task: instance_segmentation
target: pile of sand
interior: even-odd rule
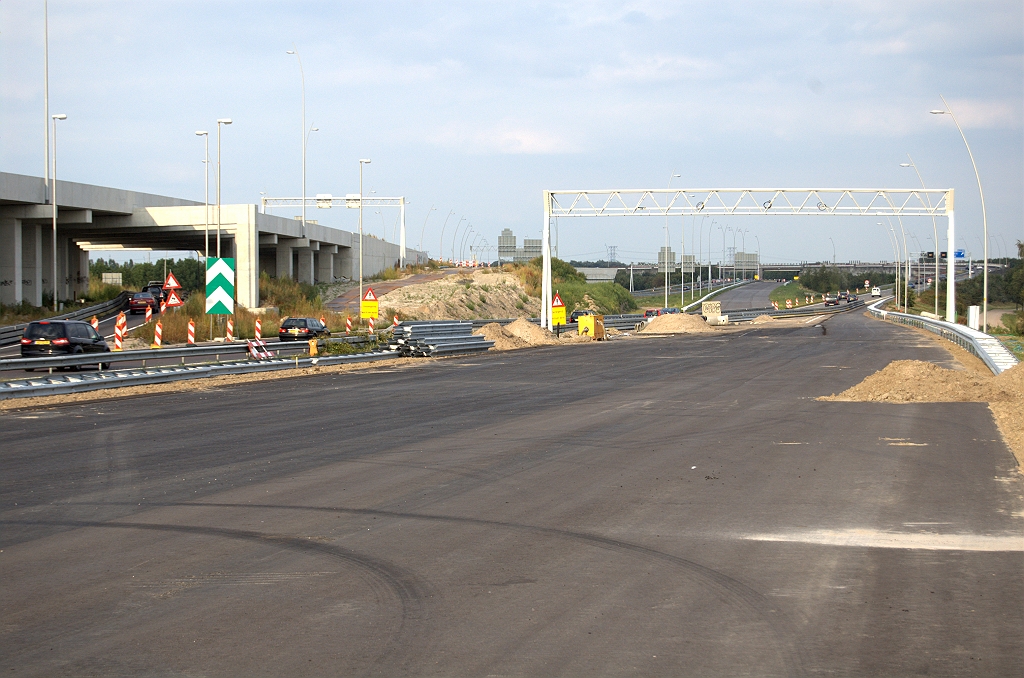
[[[686,314],[668,314],[652,318],[641,331],[647,333],[706,333],[716,331],[699,316]]]
[[[518,337],[508,332],[498,323],[489,323],[477,330],[473,334],[483,335],[487,340],[495,342],[491,350],[501,351],[512,350],[528,346],[529,344]]]
[[[758,316],[751,321],[754,324],[758,324],[770,322],[774,322],[776,320],[772,316],[765,314]]]
[[[1004,437],[1020,463],[1024,466],[1024,362],[996,376],[992,376],[944,369],[932,363],[912,360],[893,362],[856,385],[837,395],[826,396],[818,399],[830,401],[910,403],[933,402],[987,402]]]
[[[527,297],[522,283],[516,276],[489,269],[448,275],[436,281],[404,286],[380,296],[380,307],[391,312],[396,311],[403,317],[425,320],[530,317],[539,315],[539,300]]]
[[[509,334],[532,346],[537,345],[548,345],[560,343],[555,335],[523,318],[521,318],[502,328]]]
[[[622,332],[614,327],[610,327],[605,329],[605,334],[608,336],[617,336],[622,334]]]

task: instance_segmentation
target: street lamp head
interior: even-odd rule
[[[228,118],[224,118],[220,119],[217,119],[217,123],[220,124],[228,125],[232,124],[232,119]]]
[[[360,159],[359,162],[363,164],[371,164],[371,160],[369,159]]]
[[[912,166],[911,163],[900,163],[899,166],[902,167],[907,168],[905,167],[910,167]]]
[[[67,114],[54,114],[50,117],[55,120],[64,120],[67,118]]]
[[[311,132],[318,132],[320,128],[312,127],[310,129]]]
[[[287,50],[286,53],[290,55],[294,55],[298,53],[294,50]]]
[[[944,110],[931,110],[930,113],[933,114],[937,115],[948,114],[948,111]]]
[[[197,131],[194,133],[198,136],[207,136],[209,132],[205,131]]]

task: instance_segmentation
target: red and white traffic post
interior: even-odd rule
[[[188,323],[187,334],[187,345],[195,345],[195,325],[194,321],[190,318]]]

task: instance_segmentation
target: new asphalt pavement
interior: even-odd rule
[[[815,397],[845,390],[894,359],[916,358],[954,365],[941,345],[908,329],[849,312],[817,325],[759,326],[732,334],[653,337],[531,349],[186,392],[0,412],[0,670],[8,676],[301,676],[305,675],[576,676],[1019,675],[1024,655],[1024,487],[984,403],[892,404],[821,402]]]

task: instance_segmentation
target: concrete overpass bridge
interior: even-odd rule
[[[79,297],[88,287],[89,251],[123,249],[205,251],[206,205],[183,199],[65,181],[57,181],[57,297],[64,300]],[[307,283],[326,282],[358,276],[359,234],[308,222],[303,233],[300,221],[260,213],[256,204],[234,204],[221,207],[221,255],[236,259],[236,294],[238,303],[247,307],[259,307],[258,277],[261,271],[276,277],[290,277]],[[26,302],[41,307],[43,295],[54,292],[52,211],[42,178],[0,172],[0,302],[7,304]],[[363,241],[363,275],[370,276],[399,262],[399,246],[365,234]],[[216,207],[209,208],[211,255],[215,253]],[[406,259],[413,263],[426,262],[426,254],[409,249]]]

